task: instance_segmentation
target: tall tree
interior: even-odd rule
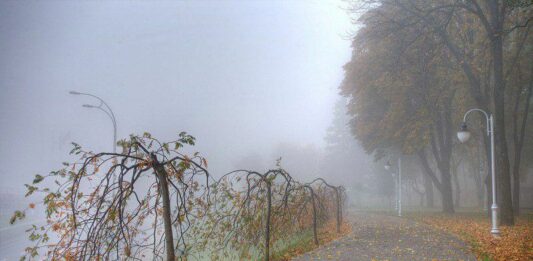
[[[531,12],[532,5],[531,1],[486,0],[488,1],[466,0],[425,1],[417,0],[371,0],[362,2],[367,6],[371,6],[372,10],[397,10],[393,12],[382,12],[379,17],[382,25],[394,24],[397,31],[408,32],[416,28],[425,27],[423,34],[427,37],[432,37],[444,45],[449,52],[453,62],[462,74],[467,83],[466,90],[476,107],[493,112],[495,128],[496,156],[499,201],[502,224],[512,225],[514,223],[511,193],[510,170],[510,155],[506,139],[509,126],[506,125],[506,99],[505,99],[507,80],[505,73],[514,62],[512,54],[521,48],[507,48],[505,43],[509,40],[509,34],[515,31],[529,28],[533,19]],[[515,139],[516,147],[519,152],[521,142],[519,138]],[[514,152],[518,156],[516,160],[520,160],[521,154]],[[490,152],[487,145],[486,153]],[[520,137],[520,133],[514,136]],[[489,140],[485,139],[486,145]],[[510,62],[505,62],[510,58]]]
[[[507,123],[511,130],[508,135],[508,139],[511,149],[511,167],[513,183],[513,211],[518,216],[520,209],[520,179],[522,156],[525,139],[526,127],[528,123],[528,118],[533,90],[533,60],[529,58],[533,56],[533,37],[530,32],[533,26],[529,26],[521,30],[516,30],[511,33],[505,47],[513,52],[508,57],[507,61],[506,79],[507,83],[506,92],[506,112],[511,116]],[[517,17],[524,16],[524,13],[518,13]],[[529,12],[533,15],[533,9]]]
[[[383,5],[366,13],[360,20],[365,26],[354,38],[352,59],[345,67],[345,79],[341,86],[342,94],[351,98],[349,112],[352,116],[352,126],[355,136],[361,141],[367,152],[379,154],[388,149],[396,147],[401,149],[403,153],[413,153],[418,152],[428,168],[423,168],[442,195],[443,211],[454,212],[450,169],[450,165],[454,134],[453,130],[454,112],[452,107],[457,89],[449,86],[461,86],[461,76],[450,79],[449,75],[456,75],[454,65],[448,62],[450,55],[444,47],[429,34],[424,26],[406,27],[411,21],[399,19],[391,22],[390,17],[406,17],[405,12],[399,8],[392,8],[388,5]],[[430,167],[434,161],[439,173],[435,173]]]

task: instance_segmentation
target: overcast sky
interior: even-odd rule
[[[85,103],[96,103],[92,98],[68,95],[70,89],[99,95],[109,103],[118,118],[118,137],[148,131],[161,140],[170,140],[183,130],[197,137],[197,149],[209,159],[211,171],[223,172],[232,168],[234,163],[252,152],[270,156],[278,143],[310,144],[322,148],[326,131],[333,115],[333,108],[343,74],[342,67],[350,58],[350,41],[346,40],[349,31],[354,31],[349,18],[341,7],[343,1],[242,1],[126,2],[114,1],[56,2],[0,1],[0,172],[3,188],[19,186],[37,173],[47,173],[69,159],[70,142],[74,141],[94,151],[112,151],[112,124],[103,112],[80,107]]]

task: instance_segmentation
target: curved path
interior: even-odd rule
[[[427,225],[415,222],[402,218],[383,215],[364,213],[355,213],[348,215],[353,229],[351,234],[293,259],[298,261],[311,260],[346,260],[354,261],[363,260],[367,261],[375,260],[476,260],[475,256],[469,251],[467,244],[452,235],[434,229]]]

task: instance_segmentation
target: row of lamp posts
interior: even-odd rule
[[[490,139],[491,159],[491,170],[492,188],[492,192],[491,221],[492,221],[491,232],[494,236],[498,236],[500,233],[498,226],[498,207],[496,201],[496,187],[495,164],[494,125],[493,115],[488,113],[484,110],[475,108],[467,111],[464,115],[460,130],[457,132],[457,136],[460,142],[463,143],[467,142],[471,136],[471,134],[468,130],[466,122],[468,114],[475,111],[482,113],[486,119],[486,131],[487,135]],[[402,206],[401,199],[402,197],[401,180],[402,169],[401,164],[401,156],[398,160],[397,179],[394,171],[390,172],[395,180],[395,188],[396,186],[395,197],[397,215],[401,217],[402,213]],[[384,167],[389,171],[392,167],[389,160]]]

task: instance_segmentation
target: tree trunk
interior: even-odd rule
[[[485,190],[484,186],[483,177],[484,163],[482,155],[482,151],[481,149],[483,146],[483,142],[481,138],[480,140],[480,145],[477,150],[479,162],[478,168],[474,168],[472,169],[477,170],[477,172],[473,177],[476,187],[477,205],[480,209],[483,209],[485,196],[484,191]],[[475,163],[470,163],[473,164]]]
[[[444,169],[439,169],[441,172],[441,181],[437,178],[430,166],[424,151],[420,151],[418,154],[421,161],[424,173],[429,176],[440,193],[442,197],[442,208],[443,212],[448,213],[454,213],[453,199],[451,181],[450,173]]]
[[[317,235],[317,213],[316,208],[315,197],[314,193],[311,188],[310,190],[311,190],[312,205],[313,213],[313,227],[314,243],[317,245],[319,245],[319,243]]]
[[[478,183],[478,178],[476,178],[476,192],[477,204],[476,204],[478,208],[482,209],[482,208],[484,204],[484,190],[483,183],[479,182]]]
[[[163,216],[165,236],[166,260],[174,261],[175,259],[174,243],[171,219],[171,212],[170,199],[168,185],[167,177],[168,175],[164,167],[159,162],[155,154],[151,154],[152,162],[155,171],[159,182],[159,188],[161,195],[163,206]]]
[[[269,261],[270,251],[270,229],[271,211],[271,207],[272,203],[271,200],[272,194],[270,181],[266,180],[265,180],[267,188],[267,210],[266,217],[265,238],[265,248],[264,259],[265,261]]]
[[[443,177],[442,182],[442,202],[443,212],[448,213],[453,213],[455,212],[453,202],[453,193],[451,181],[451,177],[447,178]]]
[[[460,183],[458,179],[457,169],[453,171],[453,176],[452,178],[454,183],[455,189],[455,195],[454,204],[456,208],[460,207],[460,196],[461,192]]]
[[[505,84],[503,72],[503,14],[501,4],[499,0],[493,0],[488,2],[489,8],[491,28],[489,32],[491,51],[493,63],[493,70],[494,82],[493,91],[494,113],[494,124],[495,133],[493,134],[495,139],[497,179],[498,180],[497,193],[497,199],[499,204],[501,225],[514,225],[514,218],[512,202],[510,175],[510,165],[509,161],[505,130],[505,104],[504,97]]]
[[[518,126],[518,109],[520,101],[519,98],[521,94],[517,94],[517,97],[513,116],[514,124],[514,131],[513,135],[514,145],[514,149],[513,174],[513,209],[515,215],[519,215],[520,211],[520,168],[522,152],[524,142],[524,138],[527,120],[529,112],[530,100],[532,96],[533,90],[533,77],[531,77],[527,91],[526,98],[524,102],[524,106],[523,113],[521,121],[520,126]],[[530,75],[533,75],[533,66],[531,66],[531,70]],[[519,75],[521,74],[519,70]]]
[[[341,201],[340,197],[339,188],[337,187],[335,187],[336,199],[337,202],[336,203],[337,207],[336,212],[337,225],[336,223],[337,233],[340,233],[341,219]]]
[[[513,210],[515,215],[519,216],[520,214],[520,174],[519,170],[520,160],[518,159],[519,160],[515,160],[514,164],[513,173]],[[520,157],[520,155],[517,156]]]
[[[489,217],[490,218],[492,214],[491,208],[492,202],[492,182],[490,174],[485,177],[485,189],[487,194],[486,195],[486,199],[487,199],[485,203],[486,205],[486,211],[487,217]]]
[[[448,105],[440,113],[440,118],[437,122],[435,134],[437,138],[435,142],[433,138],[431,146],[433,154],[436,159],[437,167],[441,175],[442,191],[442,200],[443,212],[448,213],[454,213],[453,194],[451,171],[452,149],[453,142],[451,140],[453,136],[451,133],[452,128],[451,125],[451,113]],[[449,103],[451,103],[451,99],[450,97]]]
[[[427,175],[423,175],[425,191],[426,203],[426,207],[431,208],[435,207],[434,206],[434,194],[433,185],[431,179]]]

